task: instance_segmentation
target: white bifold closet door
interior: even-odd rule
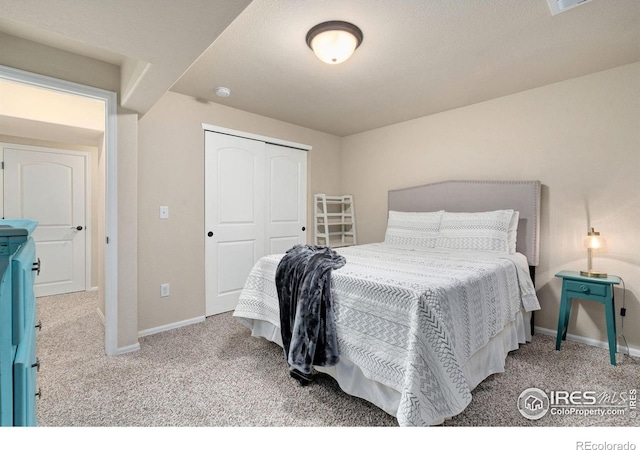
[[[283,253],[294,245],[306,243],[306,151],[272,144],[257,140],[205,131],[205,254],[206,316],[234,310],[248,274],[257,260],[266,254]]]

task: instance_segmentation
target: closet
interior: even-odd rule
[[[205,270],[206,316],[234,310],[248,274],[257,260],[267,254],[283,253],[294,245],[306,243],[307,153],[309,146],[204,125],[205,131]]]

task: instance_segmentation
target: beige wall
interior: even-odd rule
[[[556,330],[561,281],[553,276],[560,270],[578,270],[586,268],[586,251],[582,247],[582,239],[591,225],[601,232],[608,242],[608,251],[594,258],[594,268],[621,276],[626,284],[626,317],[624,333],[629,345],[640,350],[640,328],[635,326],[640,316],[640,62],[545,87],[347,137],[342,140],[342,187],[345,192],[354,194],[360,243],[382,241],[386,225],[387,190],[449,179],[539,179],[543,185],[540,265],[537,270],[536,283],[542,310],[536,317],[536,326]],[[602,304],[576,300],[569,328],[570,333],[606,342],[606,328]],[[616,290],[616,309],[618,313],[622,302],[622,290]]]
[[[205,103],[189,97],[169,92],[139,121],[138,140],[138,274],[139,330],[143,331],[203,316],[205,312],[204,271],[204,138],[203,123],[309,145],[313,147],[308,156],[308,205],[312,204],[312,195],[317,192],[340,193],[340,139],[334,136],[212,103]],[[159,297],[161,283],[170,283],[171,296],[163,298]],[[169,206],[169,220],[159,220],[159,209],[161,205]],[[312,239],[311,226],[307,238]],[[309,207],[308,220],[312,217]]]
[[[0,64],[10,67],[30,72],[112,91],[118,92],[120,87],[120,70],[118,66],[100,61],[77,54],[61,50],[0,32],[0,43],[2,50],[0,54]]]
[[[117,294],[118,298],[117,306],[118,330],[118,348],[135,348],[138,344],[138,269],[139,265],[138,254],[138,173],[138,114],[118,110],[117,123],[117,173],[118,177],[117,188],[118,192],[117,223],[118,266],[117,270],[118,284]]]
[[[104,134],[104,102],[98,100],[57,91],[4,80],[0,80],[0,92],[2,92],[2,101],[0,105],[0,115],[44,123],[51,123],[68,127],[78,128],[93,132],[94,139]]]

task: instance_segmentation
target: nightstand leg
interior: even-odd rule
[[[571,301],[568,297],[564,289],[561,296],[561,301],[559,313],[558,318],[558,322],[556,344],[556,350],[560,350],[562,340],[566,339],[566,332],[568,325],[568,321],[570,313],[571,305]]]
[[[612,365],[616,365],[617,338],[616,337],[615,311],[613,295],[612,294],[605,300],[605,309],[607,328],[608,339],[610,356],[610,360]]]
[[[567,295],[566,302],[564,320],[564,324],[563,331],[562,340],[566,340],[566,336],[568,331],[568,325],[570,317],[572,306],[572,301],[573,299]]]

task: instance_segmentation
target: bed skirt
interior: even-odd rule
[[[518,349],[519,345],[531,341],[530,312],[522,311],[516,315],[515,319],[507,324],[504,329],[495,336],[482,348],[473,355],[462,368],[463,373],[470,390],[474,389],[486,378],[491,374],[504,372],[507,354],[511,351]],[[341,356],[338,364],[330,367],[314,367],[319,372],[326,373],[335,379],[343,391],[351,395],[365,399],[390,414],[396,418],[400,400],[400,392],[383,384],[367,378],[359,367],[346,358]],[[237,321],[250,329],[252,336],[264,338],[282,347],[282,341],[280,329],[269,322],[260,320],[241,317],[234,317]]]

